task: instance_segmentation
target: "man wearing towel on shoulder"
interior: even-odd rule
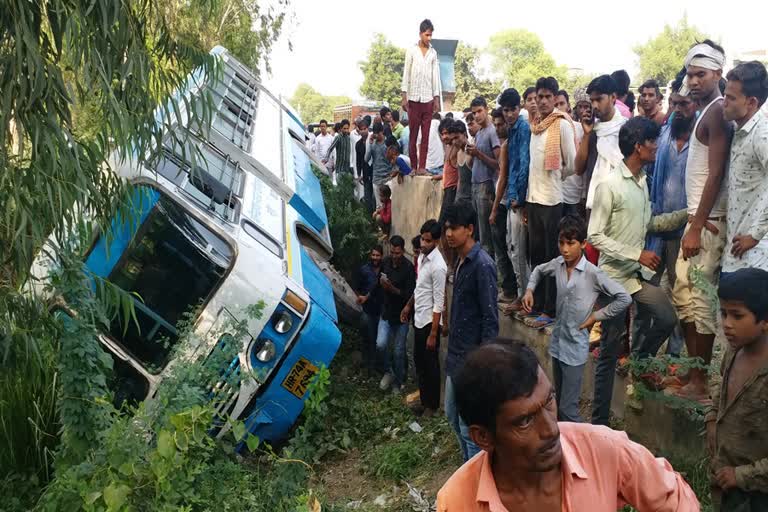
[[[673,300],[683,327],[689,357],[700,357],[707,366],[711,360],[716,326],[716,312],[706,286],[698,281],[706,281],[716,291],[718,284],[719,270],[726,240],[727,182],[726,173],[732,130],[723,115],[722,97],[719,86],[726,55],[721,47],[708,39],[690,48],[685,60],[686,76],[683,87],[697,104],[700,114],[693,128],[686,167],[686,191],[689,219],[681,243],[681,249],[676,265],[677,280],[673,292]],[[708,397],[707,371],[702,369],[690,369],[689,383],[678,391],[680,395],[695,400],[704,400]]]

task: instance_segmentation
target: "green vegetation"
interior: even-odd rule
[[[456,91],[453,110],[458,111],[468,108],[472,100],[476,97],[481,96],[492,105],[501,90],[501,82],[479,77],[478,71],[481,52],[478,48],[460,42],[456,50],[454,67],[455,71]]]
[[[252,0],[194,0],[180,4],[151,0],[27,1],[13,0],[6,3],[0,26],[2,31],[0,85],[5,99],[0,106],[0,169],[0,305],[0,495],[15,497],[1,506],[29,510],[36,501],[36,491],[55,477],[65,478],[68,472],[101,449],[101,435],[110,431],[115,412],[110,409],[105,378],[112,364],[95,339],[95,329],[118,314],[131,318],[133,298],[83,271],[82,258],[96,228],[109,237],[109,221],[129,193],[129,186],[110,170],[109,154],[118,162],[130,156],[141,166],[167,130],[167,124],[155,125],[155,114],[159,106],[167,123],[182,108],[194,113],[191,121],[206,125],[211,111],[207,96],[193,101],[169,99],[171,91],[185,89],[188,72],[197,67],[205,78],[217,72],[216,62],[208,53],[213,42],[227,44],[240,59],[255,66],[267,54],[281,29],[287,4],[281,0],[268,10]],[[45,282],[30,273],[33,259],[45,256],[53,263],[53,275]],[[73,318],[53,315],[52,304],[66,300]],[[118,501],[122,488],[113,486],[107,494]]]
[[[377,101],[387,101],[391,107],[399,107],[401,100],[401,84],[405,58],[405,51],[391,43],[384,34],[376,34],[369,49],[366,60],[360,63],[360,68],[363,74],[364,79],[359,92],[367,98]]]
[[[674,26],[667,24],[661,32],[644,43],[636,45],[633,49],[639,60],[640,68],[639,81],[654,78],[663,86],[673,79],[683,66],[683,61],[690,47],[698,41],[703,41],[707,36],[696,27],[688,23],[688,17],[684,15]]]
[[[333,109],[337,106],[351,103],[352,99],[345,96],[325,96],[321,94],[312,87],[305,83],[301,83],[297,87],[289,102],[294,108],[296,108],[305,124],[316,123],[323,119],[332,124],[333,119]]]
[[[329,177],[318,172],[317,176],[320,181],[329,222],[330,233],[334,251],[332,262],[339,271],[349,280],[361,262],[366,261],[368,253],[376,242],[373,220],[364,205],[354,198],[354,178],[347,174],[337,175],[337,186],[334,187]]]

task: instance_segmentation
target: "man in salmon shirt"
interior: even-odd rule
[[[558,423],[554,389],[531,349],[520,343],[499,339],[481,346],[469,355],[456,380],[455,391],[459,414],[469,427],[470,436],[482,450],[455,472],[438,493],[437,512],[512,512],[520,510],[578,512],[614,512],[628,504],[641,511],[668,512],[699,512],[700,504],[691,488],[666,460],[656,458],[644,447],[629,440],[625,433],[583,423]]]

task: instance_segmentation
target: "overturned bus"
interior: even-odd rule
[[[186,144],[195,146],[181,151],[167,140],[147,168],[128,161],[113,164],[114,170],[133,184],[132,220],[114,218],[110,235],[97,237],[85,259],[89,271],[140,297],[135,303],[136,319],[125,324],[117,317],[99,339],[114,361],[114,374],[110,380],[117,403],[151,400],[179,353],[173,349],[181,336],[176,327],[187,311],[198,311],[191,320],[195,334],[209,341],[194,354],[200,358],[228,339],[227,326],[247,320],[247,339],[238,355],[221,367],[216,404],[218,415],[244,421],[248,431],[263,440],[277,440],[288,432],[302,411],[309,384],[321,365],[329,365],[341,342],[332,284],[320,268],[332,253],[326,210],[316,172],[327,172],[305,147],[305,130],[296,112],[257,82],[255,75],[230,55],[224,47],[211,50],[220,59],[220,72],[188,94],[210,93],[214,103],[211,126],[205,135],[190,132]],[[263,302],[261,318],[245,318],[248,306]],[[231,375],[250,375],[231,386]],[[229,427],[222,425],[214,433],[222,436]]]

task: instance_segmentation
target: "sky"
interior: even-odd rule
[[[617,15],[621,2],[579,2],[555,0],[545,3],[532,2],[528,10],[519,7],[523,3],[497,0],[450,1],[444,0],[388,0],[377,2],[338,0],[292,0],[293,17],[274,49],[270,59],[272,68],[271,76],[265,76],[265,83],[275,92],[290,98],[299,83],[306,82],[325,95],[346,95],[358,100],[363,77],[358,63],[365,59],[373,34],[382,31],[393,44],[403,47],[417,43],[419,22],[430,17],[435,27],[434,38],[456,39],[481,48],[487,46],[490,35],[502,30],[524,28],[537,34],[558,64],[592,73],[610,72],[624,67],[634,76],[638,66],[632,47],[656,35],[667,23],[673,25],[686,13],[689,22],[723,45],[727,54],[768,48],[768,3],[760,1],[747,2],[702,0],[696,2],[676,0],[647,0],[643,2],[624,2],[626,14]],[[584,10],[576,12],[573,5],[584,4]]]

